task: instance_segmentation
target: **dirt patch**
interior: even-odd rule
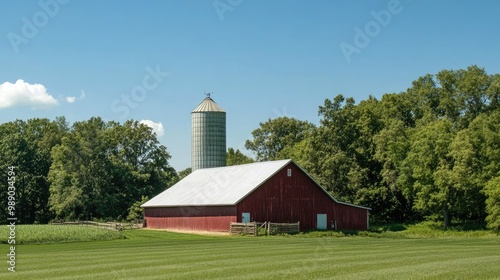
[[[192,234],[210,236],[228,236],[231,234],[228,232],[222,232],[202,231],[187,230],[177,229],[160,229],[144,228],[147,230],[165,231],[170,232],[181,233]]]

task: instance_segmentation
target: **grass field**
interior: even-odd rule
[[[95,227],[85,226],[63,225],[59,225],[55,226],[51,225],[18,225],[16,228],[16,244],[33,244],[56,243],[68,242],[89,241],[111,240],[125,237],[123,233],[111,230],[107,230]],[[10,231],[8,226],[0,226],[0,243],[7,243]]]
[[[7,262],[2,262],[4,267],[0,271],[0,279],[500,279],[500,237],[481,237],[428,238],[424,239],[355,237],[336,238],[332,237],[315,238],[307,237],[249,237],[203,236],[144,230],[125,231],[126,239],[115,240],[34,245],[16,245],[16,273],[7,271],[8,266]],[[2,243],[0,250],[7,261],[8,246]]]

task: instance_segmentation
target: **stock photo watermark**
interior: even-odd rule
[[[170,75],[169,72],[162,72],[158,64],[154,69],[149,66],[145,69],[147,73],[142,80],[142,84],[136,86],[131,89],[130,94],[126,94],[122,95],[119,99],[115,99],[111,105],[112,112],[117,113],[121,113],[120,118],[126,118],[129,114],[131,110],[137,108],[140,102],[142,102],[149,96],[149,92],[159,87],[160,84]]]
[[[7,217],[7,226],[9,229],[8,244],[10,245],[7,256],[8,270],[15,273],[16,265],[16,225],[17,219],[15,206],[16,204],[16,185],[15,187],[16,179],[16,172],[14,166],[8,166],[7,169]]]
[[[19,47],[23,44],[25,45],[29,43],[29,40],[34,38],[39,32],[43,28],[49,23],[50,18],[53,18],[59,14],[61,6],[66,4],[70,2],[70,0],[42,0],[38,1],[39,8],[41,9],[34,13],[30,18],[26,17],[21,17],[22,24],[21,29],[19,34],[14,32],[8,32],[7,37],[15,54],[19,53]]]
[[[242,0],[216,0],[212,2],[212,4],[220,20],[220,21],[224,21],[224,14],[228,12],[233,12],[237,6],[238,7],[244,1]]]
[[[383,28],[387,27],[391,23],[393,16],[403,12],[403,7],[399,0],[390,0],[387,4],[387,8],[377,11],[371,9],[370,14],[373,19],[365,23],[363,27],[355,26],[354,29],[354,35],[352,43],[342,42],[338,45],[348,63],[351,63],[353,54],[358,54],[370,44],[372,40],[380,34]]]
[[[276,107],[272,110],[276,117],[278,118],[282,117],[295,118],[295,115],[290,113],[288,113],[286,105],[285,107],[284,105],[281,111],[276,108]]]

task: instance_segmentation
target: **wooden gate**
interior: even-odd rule
[[[240,223],[231,222],[230,227],[230,233],[234,235],[252,235],[257,236],[258,232],[257,224],[256,222]]]

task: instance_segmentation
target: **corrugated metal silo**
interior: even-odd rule
[[[191,114],[192,122],[192,167],[192,171],[198,169],[216,167],[226,166],[226,113],[208,96],[200,105],[193,110]]]

